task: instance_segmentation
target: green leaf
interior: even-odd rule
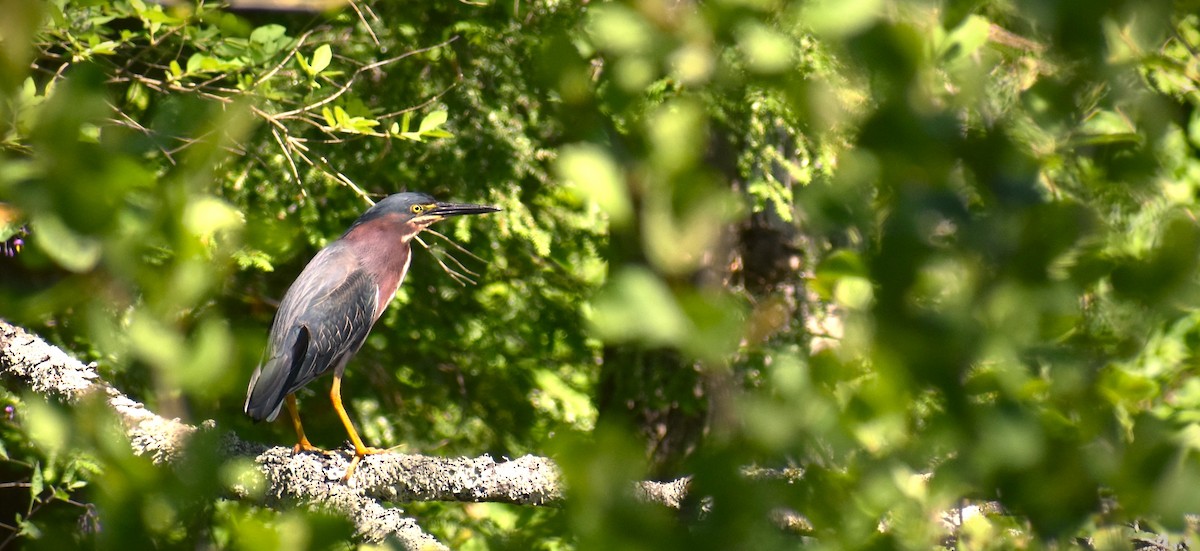
[[[746,315],[744,305],[729,293],[697,292],[687,292],[677,297],[677,301],[690,322],[680,345],[690,354],[716,362],[728,357],[736,351],[739,343],[745,333],[743,326]]]
[[[886,13],[886,6],[884,0],[816,0],[804,4],[801,20],[808,27],[818,34],[834,38],[854,35],[868,28]]]
[[[133,82],[126,91],[126,100],[128,104],[140,110],[145,110],[149,104],[149,94],[145,87],[139,82]]]
[[[328,67],[332,59],[332,54],[330,45],[326,44],[322,44],[313,54],[311,69],[312,69],[311,74],[315,75],[320,73]]]
[[[36,84],[32,78],[33,77],[27,77],[23,82],[20,97],[23,101],[29,101],[36,97],[37,93],[37,89]]]
[[[316,73],[303,54],[299,52],[297,52],[295,57],[304,72],[310,76],[314,76]]]
[[[42,532],[37,526],[27,519],[23,519],[19,514],[16,518],[17,523],[20,528],[18,535],[30,538],[31,539],[40,539]]]
[[[283,26],[273,24],[263,26],[256,29],[251,33],[249,42],[251,58],[261,62],[288,46],[291,40],[286,34],[286,30]]]
[[[348,127],[347,129],[353,132],[364,133],[371,132],[374,128],[380,124],[379,121],[362,117],[353,117],[348,121]]]
[[[989,20],[981,16],[973,15],[966,19],[946,37],[941,55],[947,63],[968,58],[987,43],[991,25]]]
[[[195,53],[189,57],[186,66],[187,73],[196,73],[202,71],[202,67],[204,60],[209,56],[199,53]]]
[[[826,299],[836,296],[842,299],[848,298],[847,292],[855,295],[862,296],[861,281],[865,279],[868,273],[864,261],[855,251],[843,249],[830,254],[817,265],[814,276],[810,283],[810,288]],[[842,285],[842,280],[850,280],[849,287]]]
[[[247,249],[241,249],[234,252],[232,256],[240,269],[247,270],[252,268],[264,272],[270,272],[274,271],[274,267],[271,262],[271,257],[263,251]]]
[[[691,326],[671,291],[659,277],[646,269],[629,267],[619,272],[605,287],[592,303],[591,325],[597,336],[609,342],[637,341],[654,345],[670,345],[678,343],[686,338]]]
[[[286,28],[281,25],[275,24],[269,24],[257,28],[251,33],[250,38],[251,42],[262,44],[270,43],[286,35]]]
[[[100,242],[92,237],[76,234],[56,216],[45,214],[39,216],[31,222],[32,228],[31,234],[38,245],[47,255],[65,269],[76,272],[85,272],[94,267],[100,258],[102,250]]]
[[[792,51],[793,46],[790,38],[785,34],[776,31],[765,25],[747,24],[739,28],[738,45],[748,68],[755,72],[764,74],[779,73],[787,70],[793,66]]]
[[[192,233],[202,239],[209,239],[217,233],[225,230],[237,228],[244,224],[244,214],[235,209],[220,199],[209,196],[198,196],[192,198],[185,209],[183,217],[184,226]]]
[[[87,50],[92,54],[111,55],[116,53],[117,42],[110,40],[98,43]]]
[[[448,113],[444,110],[438,110],[430,113],[422,119],[418,129],[418,133],[424,134],[439,127],[447,121],[448,117]]]
[[[555,167],[559,179],[569,184],[572,191],[582,199],[590,200],[606,213],[614,224],[624,224],[632,217],[633,207],[626,188],[621,168],[605,149],[591,145],[576,145],[563,148],[562,152]]]
[[[156,5],[151,9],[140,12],[139,15],[144,21],[148,23],[152,34],[158,31],[162,25],[182,25],[186,20],[173,16],[162,11],[162,5]]]
[[[40,462],[35,463],[33,473],[30,482],[30,500],[31,505],[37,502],[39,497],[45,489],[45,483],[43,470]]]

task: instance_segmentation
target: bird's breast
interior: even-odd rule
[[[393,299],[407,272],[411,258],[409,247],[404,247],[403,249],[395,252],[393,260],[399,261],[390,263],[383,271],[375,271],[378,288],[377,303],[375,311],[375,320],[380,316]]]
[[[379,317],[393,298],[404,278],[409,266],[411,248],[408,241],[407,226],[397,216],[385,216],[379,219],[352,228],[342,239],[353,251],[359,263],[360,268],[368,274],[376,284],[377,298],[374,319]]]

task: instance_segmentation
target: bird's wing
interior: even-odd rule
[[[273,420],[280,410],[285,397],[319,376],[346,361],[360,348],[373,324],[378,292],[377,286],[370,276],[362,270],[353,254],[336,242],[317,254],[285,295],[272,327],[266,361],[256,369],[248,389],[245,412],[256,420]]]

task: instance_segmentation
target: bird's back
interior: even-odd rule
[[[374,323],[378,297],[377,285],[363,269],[352,248],[339,239],[324,249],[313,258],[286,293],[272,326],[265,361],[256,370],[250,381],[244,411],[255,420],[273,420],[279,412],[285,397],[319,376],[343,363],[359,349]]]

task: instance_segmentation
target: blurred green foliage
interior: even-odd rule
[[[1200,7],[1193,2],[711,0],[704,2],[382,2],[316,14],[232,10],[207,4],[7,0],[0,23],[0,237],[25,239],[19,254],[0,256],[0,314],[99,364],[105,378],[163,415],[216,422],[248,439],[287,444],[287,429],[248,423],[240,414],[245,383],[261,353],[276,302],[307,260],[377,198],[403,189],[502,206],[504,213],[441,225],[352,366],[343,392],[368,443],[433,454],[550,455],[562,463],[571,492],[562,511],[487,504],[405,504],[406,511],[453,548],[477,549],[971,548],[1039,548],[1078,538],[1119,548],[1150,530],[1174,538],[1195,535],[1184,514],[1200,512],[1200,422],[1197,189],[1200,182]],[[224,465],[199,441],[181,466],[165,470],[131,454],[100,405],[56,406],[6,382],[0,398],[13,412],[0,423],[4,534],[29,545],[340,548],[352,532],[344,520],[227,500],[225,486],[243,466]],[[680,512],[630,501],[630,481],[693,474],[692,499]],[[300,399],[313,442],[333,448],[344,434],[318,383]],[[949,543],[937,516],[964,500],[997,500],[1009,514],[972,517]],[[746,465],[804,467],[799,481],[773,483],[739,474]],[[780,508],[799,512],[813,525],[803,540],[771,522]]]

